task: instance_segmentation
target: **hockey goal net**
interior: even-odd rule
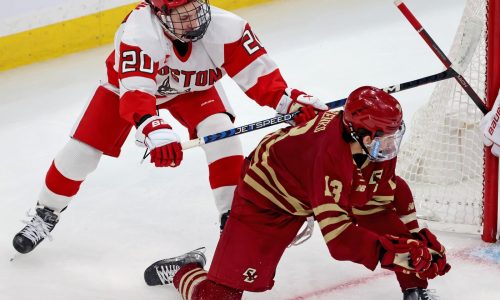
[[[492,157],[489,151],[484,151],[478,126],[483,115],[454,78],[438,83],[427,104],[423,105],[415,114],[398,159],[398,173],[409,182],[414,194],[418,217],[427,221],[441,229],[462,232],[482,233],[483,241],[495,242],[497,226],[498,180],[498,160]],[[500,0],[467,0],[465,10],[448,56],[480,97],[484,100],[488,108],[492,106],[500,85]]]

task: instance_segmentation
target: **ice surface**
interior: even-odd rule
[[[186,151],[182,165],[175,169],[156,169],[149,164],[139,165],[143,150],[135,146],[130,136],[119,159],[104,158],[96,172],[91,174],[53,232],[54,242],[46,241],[32,253],[8,262],[14,251],[11,245],[12,236],[23,227],[21,221],[29,208],[33,208],[46,171],[56,153],[64,144],[74,121],[98,82],[105,74],[104,61],[112,46],[105,47],[21,68],[0,74],[0,142],[0,197],[0,300],[29,300],[180,299],[174,289],[163,287],[147,287],[142,280],[143,270],[152,262],[162,258],[178,255],[201,246],[207,246],[207,258],[211,259],[218,237],[217,214],[207,179],[208,174],[203,152],[199,148]],[[271,55],[276,60],[289,84],[329,101],[344,98],[353,88],[368,84],[383,87],[439,72],[443,66],[390,1],[332,0],[283,0],[237,12],[248,19]],[[277,271],[275,287],[272,291],[260,294],[245,294],[244,299],[402,299],[399,288],[393,274],[379,270],[372,272],[352,263],[335,261],[330,258],[322,237],[317,229],[313,238],[301,246],[287,250]],[[500,299],[500,270],[499,245],[485,245],[478,236],[437,232],[439,237],[447,247],[452,270],[448,275],[432,281],[430,287],[436,289],[442,300],[483,300]],[[413,0],[406,3],[442,48],[448,51],[464,5],[464,0]],[[251,101],[229,80],[223,80],[237,115],[237,126],[274,116],[272,109],[263,109]],[[402,103],[406,120],[432,92],[432,85],[397,94]],[[273,128],[242,135],[245,153],[249,153],[263,135]],[[167,115],[176,130],[186,139],[188,133]]]

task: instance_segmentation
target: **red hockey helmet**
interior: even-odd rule
[[[400,143],[405,130],[401,106],[396,99],[384,91],[375,87],[363,86],[353,91],[348,97],[344,108],[343,121],[346,128],[353,139],[360,143],[363,148],[372,160],[381,161],[390,159],[396,156],[399,150]],[[364,145],[362,141],[363,137],[368,135],[373,141],[368,145]]]
[[[192,0],[147,0],[150,4],[158,10],[164,12],[164,13],[168,13],[171,9],[184,5],[191,1]]]
[[[207,0],[146,0],[153,8],[165,29],[171,36],[184,42],[196,41],[202,38],[206,32],[211,19],[211,14],[210,7]]]

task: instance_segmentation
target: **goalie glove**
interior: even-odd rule
[[[417,240],[385,234],[387,235],[379,237],[380,245],[381,243],[380,258],[380,262],[382,268],[407,274],[423,272],[429,268],[431,264],[431,255],[429,251],[422,242]]]
[[[287,114],[299,111],[301,112],[294,118],[294,124],[299,124],[310,120],[314,118],[319,111],[324,111],[328,110],[328,106],[322,102],[319,98],[312,96],[308,95],[305,93],[296,89],[286,88],[284,94],[280,100],[276,107],[276,112],[279,114]]]
[[[137,146],[146,147],[149,149],[151,158],[150,161],[157,167],[175,167],[179,165],[183,157],[183,153],[181,148],[179,136],[172,130],[170,125],[166,124],[163,119],[158,116],[151,116],[140,124],[136,131],[135,137]]]
[[[480,129],[482,133],[482,139],[485,146],[491,146],[491,150],[492,154],[496,156],[500,156],[500,102],[500,92],[491,111],[486,114],[482,119],[480,123]]]
[[[439,275],[441,276],[447,273],[451,268],[451,267],[447,262],[445,251],[445,247],[438,241],[436,236],[426,228],[425,228],[416,233],[413,234],[418,240],[422,241],[424,245],[428,248],[431,254],[432,258],[430,267],[425,271],[417,273],[417,277],[424,279],[432,279]]]

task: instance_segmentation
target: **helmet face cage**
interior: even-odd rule
[[[403,120],[400,127],[395,133],[379,136],[377,134],[370,144],[366,145],[367,153],[370,160],[379,162],[388,160],[392,159],[397,156],[399,151],[401,142],[406,129]]]
[[[208,0],[192,0],[194,1],[189,1],[185,4],[168,10],[169,11],[159,10],[158,16],[166,30],[174,37],[184,42],[194,42],[200,40],[206,32],[211,19],[210,7],[208,4]]]
[[[370,160],[377,161],[389,160],[397,155],[401,141],[405,128],[402,118],[402,110],[398,101],[388,93],[380,89],[369,86],[363,86],[353,91],[348,97],[346,103],[343,117],[344,125],[348,128],[352,139],[359,143],[364,151],[369,157]],[[372,139],[369,145],[363,144],[363,137],[368,136]]]

